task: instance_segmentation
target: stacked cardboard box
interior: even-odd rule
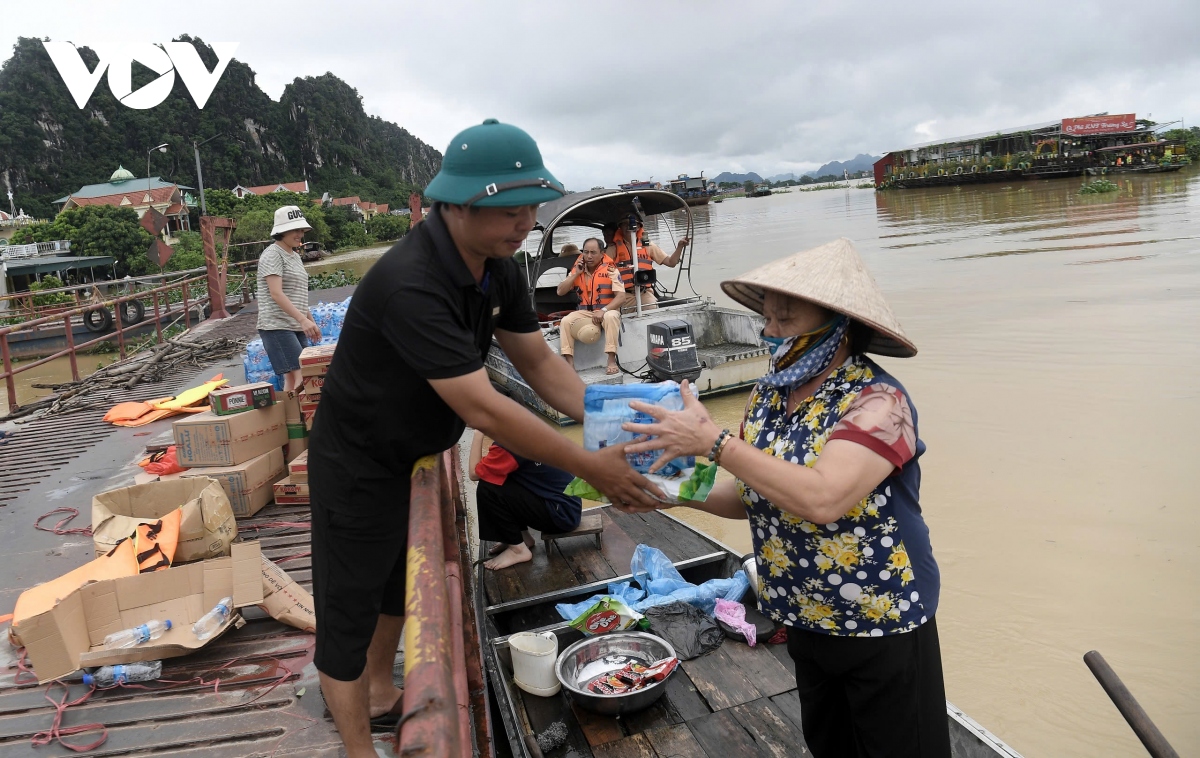
[[[231,415],[219,415],[212,411],[194,415],[175,422],[174,433],[177,462],[187,470],[180,477],[208,476],[220,482],[229,498],[235,517],[250,517],[272,501],[272,485],[285,475],[284,447],[289,442],[284,405],[275,403],[259,408],[252,407],[256,389],[251,385],[232,388],[228,397],[213,400],[213,407],[228,410],[230,397],[237,398],[231,404],[252,406]]]
[[[308,448],[308,429],[303,420],[300,403],[300,394],[296,391],[289,391],[284,393],[281,401],[284,406],[286,423],[288,435],[288,442],[285,452],[286,461],[290,462]]]
[[[275,502],[280,504],[303,505],[310,504],[307,463],[308,453],[306,449],[288,464],[288,476],[274,484],[274,490]]]
[[[300,359],[302,378],[300,405],[301,415],[307,429],[311,431],[313,418],[316,412],[325,378],[336,347],[336,344],[307,347],[301,352]]]

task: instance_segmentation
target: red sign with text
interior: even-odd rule
[[[1136,114],[1118,114],[1120,115],[1095,116],[1063,119],[1061,128],[1064,135],[1081,136],[1133,131],[1137,129]]]

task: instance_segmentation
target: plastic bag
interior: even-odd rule
[[[678,383],[669,382],[610,385],[590,385],[585,388],[584,409],[584,448],[592,452],[616,444],[630,443],[639,435],[621,429],[623,423],[653,423],[652,416],[634,411],[629,405],[630,401],[636,400],[671,410],[683,410],[683,401]],[[662,456],[662,450],[628,454],[627,459],[632,467],[640,473],[646,474],[651,466]],[[694,457],[679,457],[665,465],[658,473],[663,476],[672,477],[695,465]]]
[[[651,632],[667,641],[674,649],[677,657],[681,660],[690,660],[720,647],[725,635],[713,619],[695,607],[683,602],[673,602],[654,607],[646,611],[645,617],[649,623]]]
[[[715,481],[717,466],[698,461],[693,468],[685,469],[675,476],[667,477],[655,474],[646,474],[647,479],[661,489],[666,496],[661,502],[680,504],[688,502],[704,502],[710,492]],[[584,480],[576,478],[564,489],[565,494],[605,503],[611,502],[605,496]]]
[[[648,592],[647,596],[633,605],[634,611],[643,612],[652,607],[677,601],[685,602],[711,615],[715,612],[715,603],[718,598],[736,601],[740,599],[749,588],[749,580],[741,569],[730,578],[709,580],[700,585],[689,583],[682,577],[662,551],[640,543],[635,549],[631,562],[631,573],[638,584]]]
[[[587,636],[591,636],[626,630],[636,625],[644,617],[639,613],[635,612],[622,601],[611,597],[604,597],[571,621],[569,625]]]
[[[606,594],[595,595],[581,602],[570,604],[564,603],[556,604],[555,609],[563,619],[570,621],[576,618],[586,610],[605,598],[612,598],[623,602],[631,606],[645,595],[644,591],[632,586],[629,581],[617,583],[610,583]]]
[[[716,600],[715,611],[715,618],[735,631],[741,633],[750,647],[754,647],[756,643],[756,627],[746,621],[746,607],[739,602],[731,601],[721,598]]]

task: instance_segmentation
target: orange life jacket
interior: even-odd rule
[[[610,259],[605,255],[594,271],[590,276],[584,269],[576,279],[575,291],[579,299],[579,309],[591,311],[603,308],[614,300],[615,294],[612,284],[612,276],[613,272],[610,268]],[[578,256],[576,264],[582,266],[582,256]]]
[[[643,230],[639,228],[637,234],[636,250],[637,262],[636,269],[622,229],[618,228],[614,233],[612,243],[617,249],[614,258],[626,291],[632,293],[634,286],[634,278],[635,270],[653,270],[653,261],[643,241]]]

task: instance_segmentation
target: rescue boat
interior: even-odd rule
[[[617,357],[622,370],[616,375],[607,374],[603,341],[576,344],[574,361],[577,372],[586,385],[690,379],[703,396],[737,390],[751,385],[768,370],[769,350],[759,337],[763,321],[757,313],[717,305],[711,298],[696,293],[691,285],[694,233],[692,213],[684,198],[667,190],[598,189],[569,195],[539,207],[536,227],[517,256],[548,345],[557,353],[560,346],[559,320],[577,307],[574,292],[560,297],[555,290],[575,262],[575,255],[561,256],[557,252],[568,242],[579,244],[589,236],[608,239],[621,222],[633,218],[658,237],[665,251],[674,250],[674,231],[681,230],[690,242],[675,268],[656,266],[652,276],[644,277],[653,287],[659,303],[654,307],[627,306],[622,313],[622,328]],[[491,380],[499,390],[560,425],[575,423],[546,404],[520,375],[496,341],[485,363]]]

